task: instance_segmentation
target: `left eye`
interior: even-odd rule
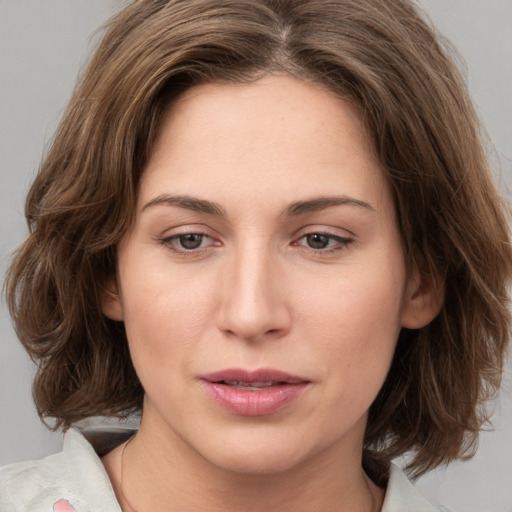
[[[349,238],[344,237],[327,233],[322,233],[319,232],[315,233],[309,233],[301,237],[296,243],[296,245],[304,246],[317,251],[339,249],[348,246],[352,240]]]

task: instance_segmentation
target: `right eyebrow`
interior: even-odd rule
[[[152,199],[143,206],[142,211],[160,205],[177,206],[184,209],[217,216],[226,216],[226,212],[223,207],[216,203],[207,200],[201,199],[186,195],[175,195],[163,194]]]

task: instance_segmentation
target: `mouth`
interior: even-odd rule
[[[241,369],[228,369],[202,376],[201,380],[208,395],[214,402],[225,410],[238,415],[249,416],[258,416],[272,414],[284,408],[297,399],[310,384],[310,380],[277,370],[269,369],[262,369],[254,371],[249,371]]]
[[[239,381],[233,380],[235,381],[219,381],[218,383],[237,389],[248,391],[248,390],[257,391],[268,388],[274,386],[278,386],[287,384],[285,382],[277,381],[255,382],[251,382]]]

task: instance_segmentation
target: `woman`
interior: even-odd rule
[[[409,470],[415,475],[469,454],[484,418],[477,406],[497,384],[509,332],[506,286],[511,271],[505,208],[493,186],[479,139],[477,122],[460,77],[433,32],[408,2],[138,1],[127,6],[113,20],[80,83],[27,200],[27,216],[32,232],[13,262],[8,278],[8,297],[21,341],[40,366],[34,389],[38,412],[67,430],[64,453],[43,461],[3,469],[1,510],[176,510],[437,510],[419,497],[390,459],[413,449]],[[69,426],[92,415],[124,415],[142,409],[141,427],[134,437],[98,450],[101,460],[84,438]]]

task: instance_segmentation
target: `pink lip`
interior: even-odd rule
[[[235,414],[247,416],[255,416],[271,414],[283,408],[294,400],[303,392],[310,382],[306,379],[273,369],[262,369],[254,371],[239,369],[227,369],[201,376],[201,380],[209,396],[221,407]],[[271,386],[245,390],[239,386],[234,387],[234,380],[240,384],[272,382]]]

